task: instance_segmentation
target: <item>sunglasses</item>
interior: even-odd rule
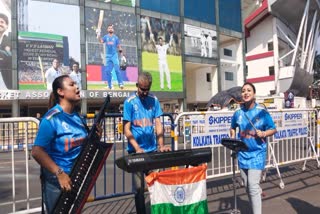
[[[146,88],[143,88],[138,85],[140,84],[136,84],[136,85],[139,89],[140,90],[143,92],[147,92],[150,91],[150,87]]]

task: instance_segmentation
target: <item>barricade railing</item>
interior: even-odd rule
[[[123,127],[122,114],[118,113],[109,113],[105,115],[105,119],[103,124],[104,130],[103,135],[101,140],[105,142],[112,143],[114,144],[113,148],[108,157],[106,163],[99,176],[97,180],[92,193],[89,198],[89,201],[103,200],[104,199],[132,194],[135,192],[132,185],[132,174],[124,171],[118,168],[115,164],[115,160],[127,154],[126,150],[127,144],[127,140],[123,133]],[[162,123],[165,141],[166,144],[173,145],[174,141],[173,135],[174,131],[174,120],[171,114],[164,113],[160,118]],[[92,116],[87,118],[87,122],[90,126],[93,120]]]
[[[1,137],[0,142],[2,154],[8,156],[7,164],[10,164],[11,172],[10,170],[11,178],[8,182],[2,184],[12,191],[12,196],[4,197],[0,199],[0,209],[4,211],[3,206],[12,206],[12,212],[31,213],[40,211],[41,189],[39,179],[39,166],[30,156],[30,150],[33,144],[38,128],[39,122],[36,118],[8,118],[0,119],[0,125]],[[214,111],[210,112],[186,112],[179,114],[174,121],[171,114],[164,114],[161,119],[163,126],[166,145],[171,143],[175,150],[208,146],[212,147],[212,160],[208,165],[208,179],[232,174],[232,163],[231,152],[220,144],[220,139],[229,137],[230,120],[234,111]],[[307,161],[314,158],[318,161],[318,154],[316,149],[315,142],[319,142],[319,129],[313,109],[292,109],[283,111],[270,110],[270,113],[276,123],[278,131],[273,137],[268,138],[268,157],[266,161],[267,169],[275,167],[281,180],[281,175],[278,166],[299,161]],[[114,162],[117,158],[127,154],[126,149],[127,141],[123,133],[123,127],[122,114],[109,114],[105,115],[103,122],[104,131],[102,141],[115,144],[112,151],[107,159],[103,169],[89,198],[88,201],[100,200],[134,193],[132,182],[132,175],[117,168]],[[23,187],[26,188],[21,195],[21,188],[17,197],[15,177],[20,179],[25,178]],[[19,161],[25,164],[25,172],[19,172],[19,176],[16,177],[15,166]],[[86,119],[89,126],[91,126],[95,115],[88,115]],[[17,161],[15,151],[24,152],[21,159]],[[30,195],[30,182],[36,183],[36,187]],[[30,172],[30,164],[32,164],[32,171]],[[209,139],[205,137],[211,135]],[[5,161],[0,164],[5,164]]]
[[[0,119],[0,149],[2,156],[0,166],[1,174],[0,179],[3,175],[1,191],[8,193],[0,199],[0,208],[3,213],[32,213],[41,211],[41,197],[40,174],[40,167],[31,156],[31,151],[39,126],[39,120],[31,117],[21,117],[17,118],[6,118]],[[123,127],[122,114],[118,113],[108,113],[102,122],[103,130],[103,134],[101,141],[114,144],[112,151],[111,151],[90,195],[87,201],[93,201],[132,194],[134,193],[132,182],[132,175],[116,167],[114,160],[128,154],[126,153],[127,140],[123,134]],[[161,118],[164,134],[166,144],[173,144],[173,133],[174,121],[171,114],[164,114]],[[87,124],[90,128],[93,123],[95,114],[86,114],[86,120]],[[24,164],[22,173],[21,166],[15,167],[17,163]],[[19,179],[18,186],[16,181],[17,177]],[[32,193],[30,193],[30,186],[32,186]],[[21,187],[25,188],[23,191]]]
[[[319,132],[314,115],[315,109],[287,109],[285,110],[271,110],[269,111],[276,124],[278,132],[273,136],[268,138],[268,154],[266,162],[266,169],[275,168],[280,179],[279,187],[284,188],[284,184],[281,177],[279,166],[295,162],[304,161],[303,171],[307,160],[314,159],[319,163],[315,145],[315,140],[319,138]],[[175,120],[175,138],[174,149],[182,149],[204,147],[211,147],[213,156],[212,161],[208,164],[207,175],[208,179],[232,174],[232,161],[230,151],[221,145],[221,138],[230,138],[229,129],[230,131],[231,119],[234,111],[209,111],[205,112],[185,112],[178,115]],[[263,177],[265,181],[266,172]]]
[[[1,190],[6,197],[1,197],[0,202],[0,208],[2,213],[8,213],[12,211],[14,213],[32,213],[41,211],[40,207],[34,206],[33,201],[39,200],[40,186],[36,189],[30,192],[30,177],[34,178],[34,182],[39,183],[39,176],[30,176],[30,166],[29,162],[30,158],[30,150],[32,147],[39,125],[39,120],[31,117],[15,117],[13,118],[0,118],[0,149],[2,157],[1,160],[1,176],[3,176],[1,186]],[[19,155],[15,153],[15,151],[19,151]],[[24,156],[20,154],[24,152]],[[17,211],[18,210],[25,210],[23,211]],[[23,165],[18,167],[17,165]],[[19,158],[15,157],[19,156]],[[39,171],[37,171],[38,175]]]

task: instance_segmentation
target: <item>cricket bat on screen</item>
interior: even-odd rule
[[[99,29],[101,34],[101,29],[103,23],[104,11],[105,10],[100,10],[99,15],[99,17],[97,25],[97,29]],[[97,36],[98,38],[98,33]]]
[[[40,56],[38,56],[38,57],[40,68],[41,73],[44,86],[46,89],[46,84],[44,71],[42,61]]]

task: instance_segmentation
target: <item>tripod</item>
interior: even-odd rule
[[[233,180],[233,185],[234,203],[234,207],[232,211],[231,210],[231,214],[240,214],[240,210],[237,209],[237,203],[236,186],[235,167],[235,162],[237,155],[238,152],[240,151],[244,151],[248,150],[248,149],[247,145],[243,142],[239,140],[226,138],[221,140],[222,145],[226,147],[232,151],[231,155],[232,159]]]

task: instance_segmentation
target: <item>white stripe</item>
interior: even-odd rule
[[[151,205],[153,205],[163,203],[170,203],[174,205],[175,206],[180,206],[187,205],[199,202],[207,199],[206,186],[206,180],[201,180],[201,181],[194,183],[179,185],[165,185],[160,183],[156,181],[149,189],[151,201]],[[180,198],[177,194],[178,192],[183,193],[184,191],[184,194],[180,194],[180,196],[185,196]]]

